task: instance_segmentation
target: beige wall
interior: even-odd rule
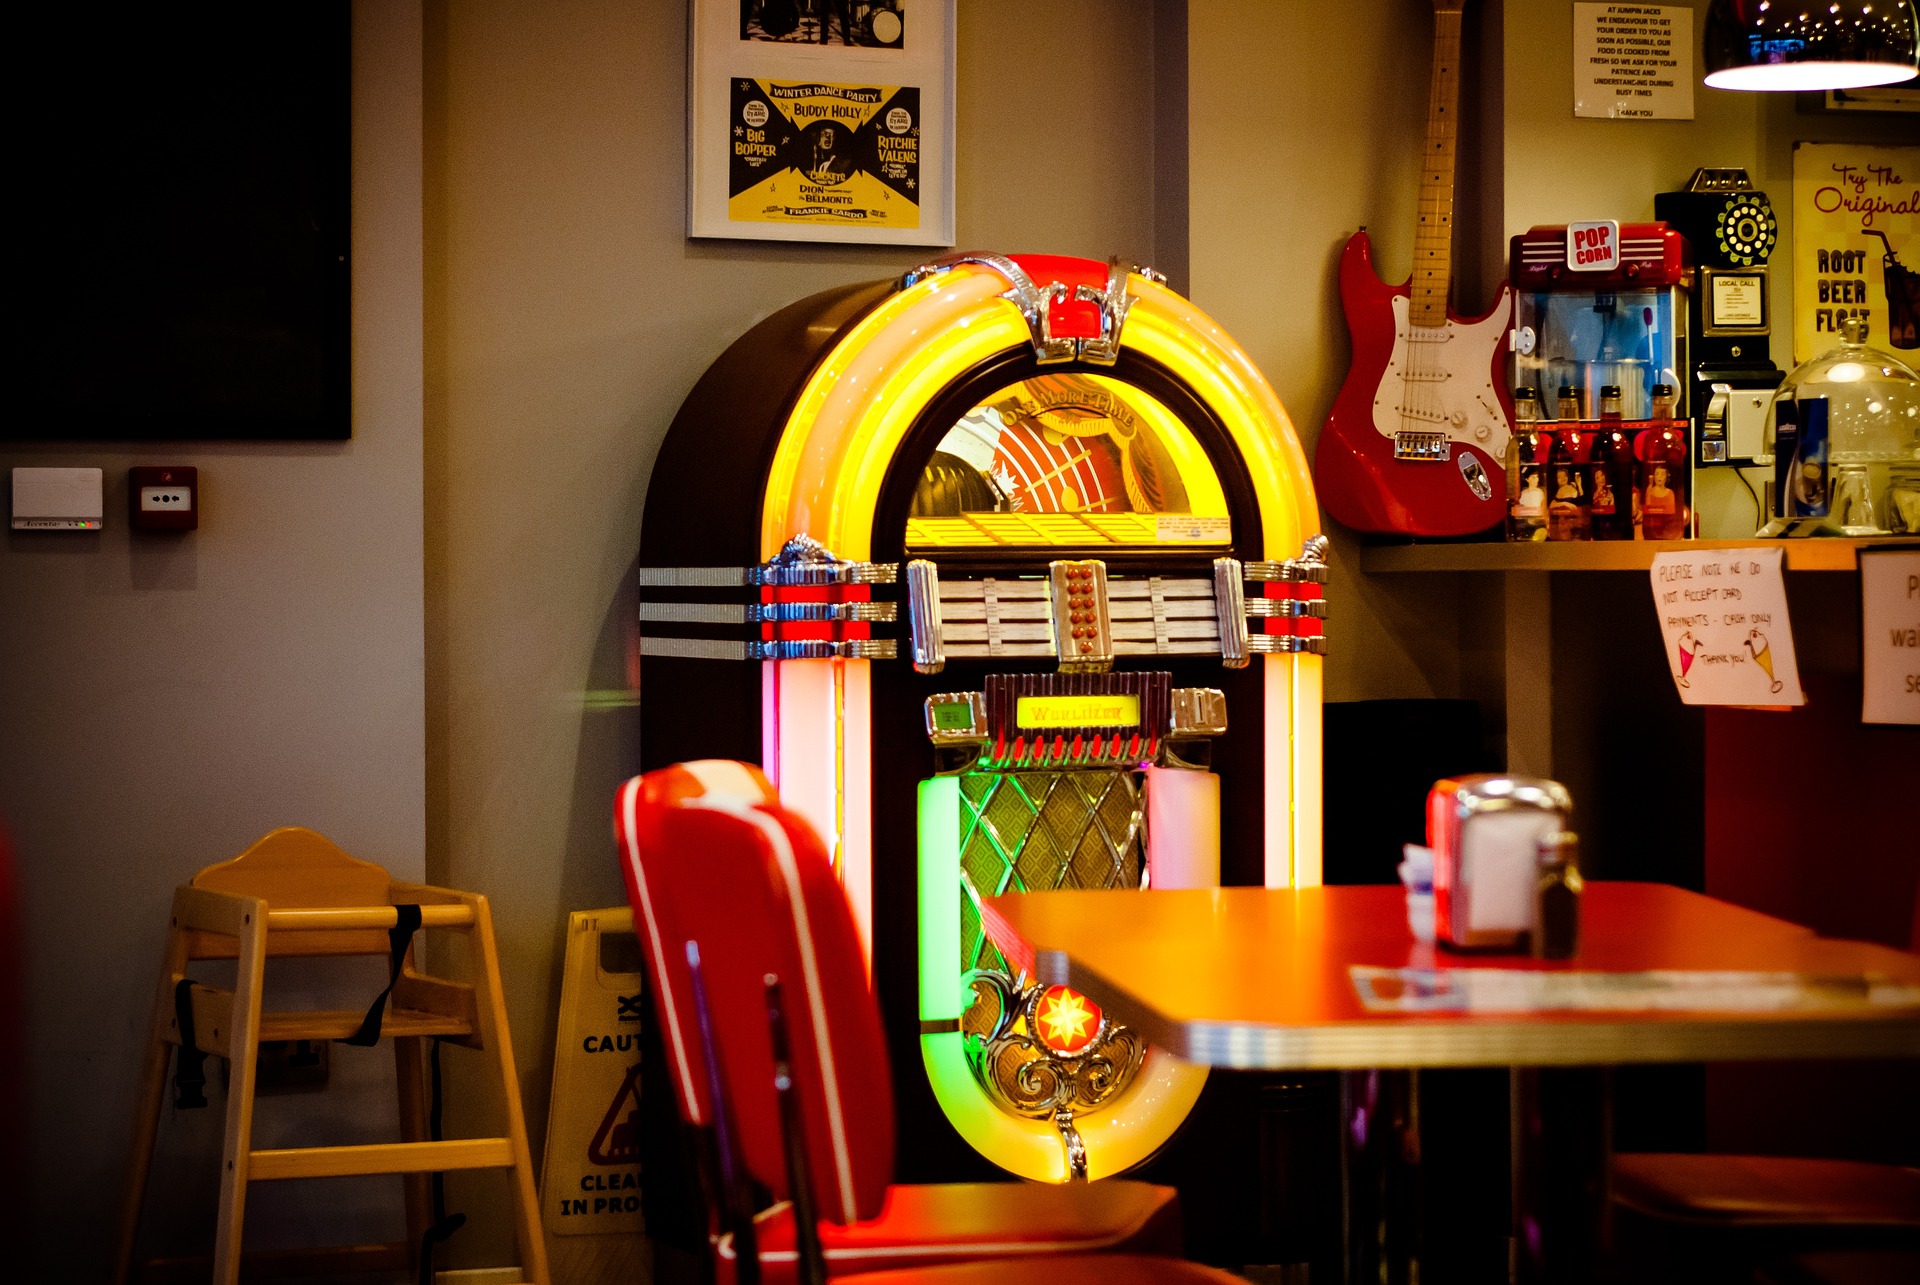
[[[33,1160],[11,1175],[27,1194],[40,1280],[102,1279],[110,1253],[142,1041],[146,1039],[171,887],[276,825],[307,824],[408,878],[424,872],[421,461],[420,55],[418,6],[385,1],[360,7],[354,24],[353,440],[348,443],[58,447],[9,443],[0,449],[0,471],[16,465],[100,465],[108,478],[107,528],[99,533],[7,533],[0,545],[0,810],[15,839],[26,895]],[[217,1088],[212,1110],[165,1114],[147,1244],[176,1253],[209,1243],[220,1114]],[[194,534],[131,536],[124,521],[127,467],[171,462],[199,466],[205,516]],[[333,1229],[343,1210],[374,1235],[391,1227],[358,1211],[390,1205],[386,1183],[337,1186],[319,1208],[308,1193],[260,1189],[252,1224],[261,1244]],[[390,1058],[351,1049],[334,1059],[338,1090],[309,1138],[373,1138],[392,1115]],[[280,1104],[262,1104],[261,1145],[287,1134]],[[0,1043],[13,1056],[18,1032],[3,1032]]]
[[[1209,0],[1189,6],[1191,295],[1237,337],[1274,384],[1309,454],[1346,371],[1350,349],[1337,291],[1337,261],[1346,239],[1364,224],[1373,239],[1376,266],[1388,280],[1403,280],[1410,272],[1421,139],[1426,117],[1432,16],[1425,0],[1358,0],[1342,5],[1274,5],[1261,0]],[[1454,576],[1385,581],[1356,574],[1357,540],[1337,526],[1329,531],[1333,541],[1327,696],[1330,700],[1457,695],[1460,682]]]
[[[685,6],[585,0],[567,4],[434,4],[428,15],[428,524],[430,873],[491,895],[499,924],[517,1049],[537,1134],[543,1125],[565,911],[621,900],[609,839],[610,798],[638,761],[638,717],[624,695],[632,569],[651,459],[682,397],[728,343],[777,307],[838,283],[893,275],[938,251],[688,241],[684,235]],[[1153,259],[1151,4],[1087,1],[1033,5],[1010,0],[965,0],[958,49],[958,242],[969,247]],[[469,1225],[452,1250],[459,1262],[501,1261],[507,1246],[485,1225]],[[457,1208],[489,1199],[478,1182],[449,1184]]]

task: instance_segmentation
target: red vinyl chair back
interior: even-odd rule
[[[893,1110],[885,1042],[849,907],[817,836],[805,822],[783,810],[759,769],[731,762],[709,761],[663,769],[625,783],[617,797],[615,822],[622,868],[648,968],[676,1099],[683,1119],[699,1125],[711,1121],[685,951],[687,940],[699,942],[714,1024],[747,1168],[778,1200],[788,1196],[767,1018],[765,977],[777,974],[787,991],[813,1183],[821,1217],[842,1224],[878,1216],[892,1177]]]

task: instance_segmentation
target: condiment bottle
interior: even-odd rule
[[[1547,471],[1547,539],[1555,541],[1582,541],[1590,539],[1590,503],[1591,495],[1590,456],[1595,431],[1576,420],[1559,423],[1553,435]]]
[[[1591,538],[1597,540],[1631,540],[1633,536],[1633,472],[1632,443],[1623,425],[1621,387],[1606,384],[1601,390],[1600,423],[1593,435],[1589,451],[1590,500],[1589,513]]]
[[[1545,959],[1570,959],[1578,953],[1583,880],[1578,867],[1577,835],[1561,830],[1542,835],[1536,842],[1537,873],[1530,944],[1533,957]]]
[[[1516,422],[1508,443],[1505,458],[1507,494],[1506,540],[1524,542],[1546,539],[1547,519],[1546,476],[1549,435],[1539,428],[1537,395],[1531,387],[1515,388],[1513,395]]]
[[[1642,537],[1649,540],[1685,539],[1691,529],[1688,481],[1688,446],[1684,424],[1675,418],[1674,389],[1670,384],[1656,384],[1652,391],[1652,425],[1639,435],[1635,451],[1638,461],[1636,487]]]

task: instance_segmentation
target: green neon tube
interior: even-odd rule
[[[922,1021],[958,1021],[963,1011],[960,978],[960,802],[958,777],[946,776],[921,781],[918,791],[918,974],[919,1013]]]

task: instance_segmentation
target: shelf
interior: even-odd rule
[[[1360,562],[1363,572],[1389,573],[1431,571],[1632,571],[1649,569],[1656,553],[1721,548],[1782,547],[1786,552],[1786,569],[1797,571],[1855,571],[1857,550],[1865,546],[1896,544],[1920,548],[1920,541],[1909,537],[1776,539],[1496,543],[1492,542],[1363,545]]]

